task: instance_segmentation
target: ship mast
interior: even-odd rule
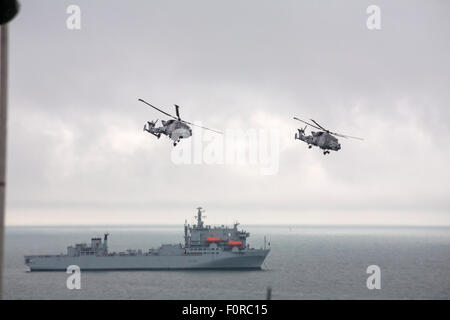
[[[103,243],[104,249],[104,254],[106,254],[107,256],[108,252],[108,239],[109,233],[105,233],[104,236],[104,245]]]
[[[196,220],[197,218],[197,228],[203,228],[202,213],[203,212],[204,212],[203,208],[202,207],[198,207],[197,210],[198,210]],[[203,217],[205,217],[204,215]]]
[[[185,247],[188,247],[188,227],[187,220],[185,220],[184,229],[184,235],[185,243]]]

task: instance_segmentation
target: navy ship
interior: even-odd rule
[[[196,218],[197,223],[191,226],[185,222],[184,229],[184,244],[163,244],[158,248],[145,251],[139,250],[128,250],[124,252],[109,252],[108,247],[108,234],[104,234],[103,239],[99,237],[92,238],[90,245],[83,243],[67,247],[67,254],[47,255],[25,255],[25,263],[31,271],[66,271],[69,266],[78,266],[82,271],[89,270],[148,270],[191,269],[261,269],[263,263],[270,250],[266,245],[266,241],[264,239],[264,247],[259,249],[251,248],[246,239],[251,235],[247,232],[238,229],[238,222],[231,227],[222,226],[216,227],[204,225],[201,206],[199,206]]]

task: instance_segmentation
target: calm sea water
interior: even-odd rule
[[[303,226],[277,227],[248,226],[244,228],[252,234],[248,242],[255,247],[262,247],[264,234],[270,239],[272,249],[261,271],[177,271],[87,272],[81,274],[81,290],[67,290],[66,285],[67,274],[60,272],[27,272],[23,259],[24,254],[61,253],[70,244],[89,241],[92,236],[100,236],[106,231],[111,233],[109,243],[110,250],[145,249],[158,246],[162,243],[174,243],[183,242],[183,226],[173,226],[111,227],[93,226],[89,227],[8,227],[6,233],[4,295],[5,299],[265,299],[266,287],[272,287],[272,299],[450,299],[450,228],[424,227],[319,227]],[[366,268],[373,263],[381,268],[381,290],[368,290],[366,286]]]

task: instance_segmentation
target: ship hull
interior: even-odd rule
[[[80,256],[76,257],[64,256],[26,256],[26,264],[31,271],[66,271],[68,266],[76,265],[83,271],[141,270],[188,270],[227,269],[237,269],[241,270],[246,269],[260,269],[269,251],[270,250],[259,250],[256,249],[238,253],[232,252],[221,252],[217,254],[187,255],[150,255],[132,256],[128,255],[124,256],[117,255],[107,256]]]

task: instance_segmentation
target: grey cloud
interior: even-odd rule
[[[200,204],[239,214],[245,221],[259,212],[271,222],[270,212],[285,213],[286,220],[302,223],[304,211],[327,211],[336,213],[328,222],[351,222],[354,217],[344,212],[418,212],[424,217],[433,212],[445,213],[437,222],[450,224],[448,159],[450,82],[448,1],[377,1],[382,10],[382,31],[368,31],[365,25],[367,2],[303,1],[188,1],[78,1],[82,11],[82,30],[69,32],[65,26],[67,1],[23,2],[21,13],[11,26],[11,65],[8,179],[8,221],[21,224],[27,216],[16,212],[37,208],[88,209],[99,213],[115,208],[153,213],[164,211],[183,212]],[[174,165],[170,160],[171,144],[166,139],[156,140],[141,131],[144,121],[162,116],[136,102],[139,97],[147,98],[171,112],[173,103],[181,104],[183,117],[192,121],[200,120],[211,127],[225,129],[236,121],[256,127],[261,125],[253,116],[261,111],[274,122],[281,123],[283,151],[280,155],[280,172],[268,177],[243,173],[232,166]],[[326,158],[317,150],[309,150],[292,138],[297,125],[292,119],[294,115],[315,119],[336,131],[366,137],[365,142],[342,140],[343,150]],[[402,213],[399,221],[409,222]]]

